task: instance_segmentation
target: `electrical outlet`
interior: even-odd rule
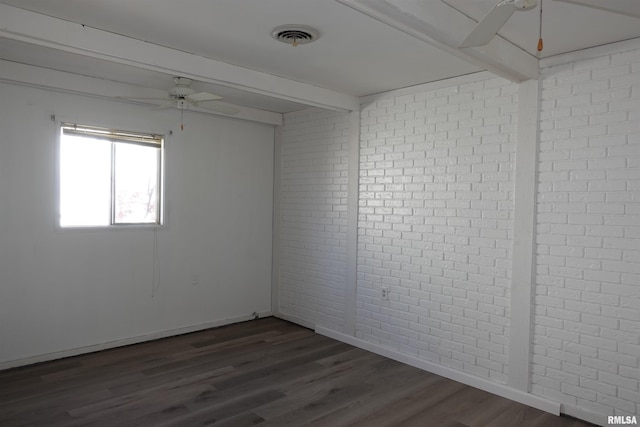
[[[389,289],[386,287],[382,287],[381,290],[381,296],[382,300],[389,300]]]
[[[200,278],[198,274],[193,274],[192,277],[192,285],[198,285],[200,282]]]

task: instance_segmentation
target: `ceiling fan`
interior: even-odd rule
[[[536,7],[538,0],[500,0],[485,16],[465,39],[460,43],[459,48],[463,48],[480,46],[488,44],[495,35],[507,21],[515,11],[526,11]],[[554,0],[603,10],[611,12],[640,18],[639,0]]]
[[[175,86],[169,89],[166,97],[160,98],[118,97],[115,98],[138,101],[157,101],[157,105],[154,109],[160,110],[173,108],[177,108],[183,110],[187,109],[191,106],[202,108],[230,115],[236,114],[241,111],[239,108],[218,104],[202,104],[212,101],[219,101],[223,97],[207,92],[198,92],[191,87],[192,79],[181,77],[174,77],[173,79]]]

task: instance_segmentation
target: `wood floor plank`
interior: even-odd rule
[[[211,425],[218,427],[229,427],[248,426],[252,426],[262,424],[265,420],[250,410],[232,417],[221,420]]]
[[[304,365],[334,353],[348,348],[346,344],[339,343],[331,340],[323,340],[323,342],[317,342],[312,345],[306,344],[297,348],[293,349],[289,352],[272,356],[265,357],[261,360],[249,365],[247,364],[239,367],[237,375],[232,375],[215,382],[216,387],[222,389],[231,388],[238,384],[247,384],[267,376],[271,376],[296,365]]]
[[[269,390],[243,396],[242,397],[220,405],[205,406],[193,411],[188,414],[177,419],[174,419],[158,425],[160,427],[166,427],[199,426],[212,425],[219,422],[227,420],[232,417],[237,416],[252,408],[285,397],[281,393],[275,390]]]
[[[359,382],[366,385],[365,381],[357,381],[372,370],[368,363],[376,356],[366,355],[351,362],[333,366],[329,369],[323,369],[286,384],[279,384],[277,388],[289,397],[269,405],[265,405],[255,410],[257,414],[269,421],[279,419],[294,412],[302,407],[313,406],[324,396],[336,392],[341,387],[352,382]]]
[[[370,393],[363,395],[334,411],[317,418],[309,423],[309,426],[318,427],[328,427],[340,425],[352,425],[364,419],[381,408],[385,408],[392,403],[415,393],[431,384],[442,380],[442,378],[435,375],[420,376],[415,374],[415,372],[408,371],[404,374],[399,374],[387,379],[376,386]]]
[[[204,425],[227,426],[367,426],[500,427],[513,424],[522,427],[587,427],[586,422],[554,416],[322,336],[310,330],[276,318],[266,318],[183,335],[0,372],[0,425],[13,427],[30,426],[128,426],[193,426]]]
[[[441,378],[440,381],[431,384],[412,395],[405,395],[401,398],[387,405],[376,410],[354,423],[353,426],[358,426],[365,427],[373,425],[380,426],[396,426],[416,414],[431,408],[444,401],[452,395],[464,389],[464,385]]]

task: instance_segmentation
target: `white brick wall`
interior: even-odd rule
[[[282,159],[280,311],[310,322],[344,332],[345,314],[356,312],[356,338],[500,383],[508,382],[508,335],[517,333],[509,320],[514,177],[518,87],[497,77],[444,87],[431,85],[395,96],[382,97],[363,108],[361,121],[357,296],[355,307],[344,306],[345,286],[348,115],[310,110],[286,115],[283,130]],[[541,131],[537,207],[537,246],[531,392],[558,402],[571,414],[638,415],[640,411],[640,49],[542,69]],[[390,291],[389,301],[380,298],[383,286]]]
[[[640,49],[543,69],[538,208],[538,255],[532,385],[534,393],[592,412],[607,415],[640,415]]]
[[[346,232],[347,167],[349,120],[348,114],[309,109],[285,115],[281,148],[280,239],[280,276],[279,281],[280,311],[313,324],[326,326],[338,330],[344,330],[344,316]]]
[[[499,382],[506,382],[508,373],[507,364],[513,211],[513,173],[517,100],[517,86],[499,78],[484,80],[377,101],[362,110],[356,337],[472,374]],[[381,287],[389,288],[389,301],[381,299]]]

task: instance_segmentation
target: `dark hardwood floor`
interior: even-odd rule
[[[427,426],[450,427],[484,426],[553,427],[580,427],[589,425],[573,419],[557,417],[385,358],[317,334],[312,331],[275,318],[268,318],[165,339],[0,372],[0,426],[246,426],[253,425],[276,426]]]

